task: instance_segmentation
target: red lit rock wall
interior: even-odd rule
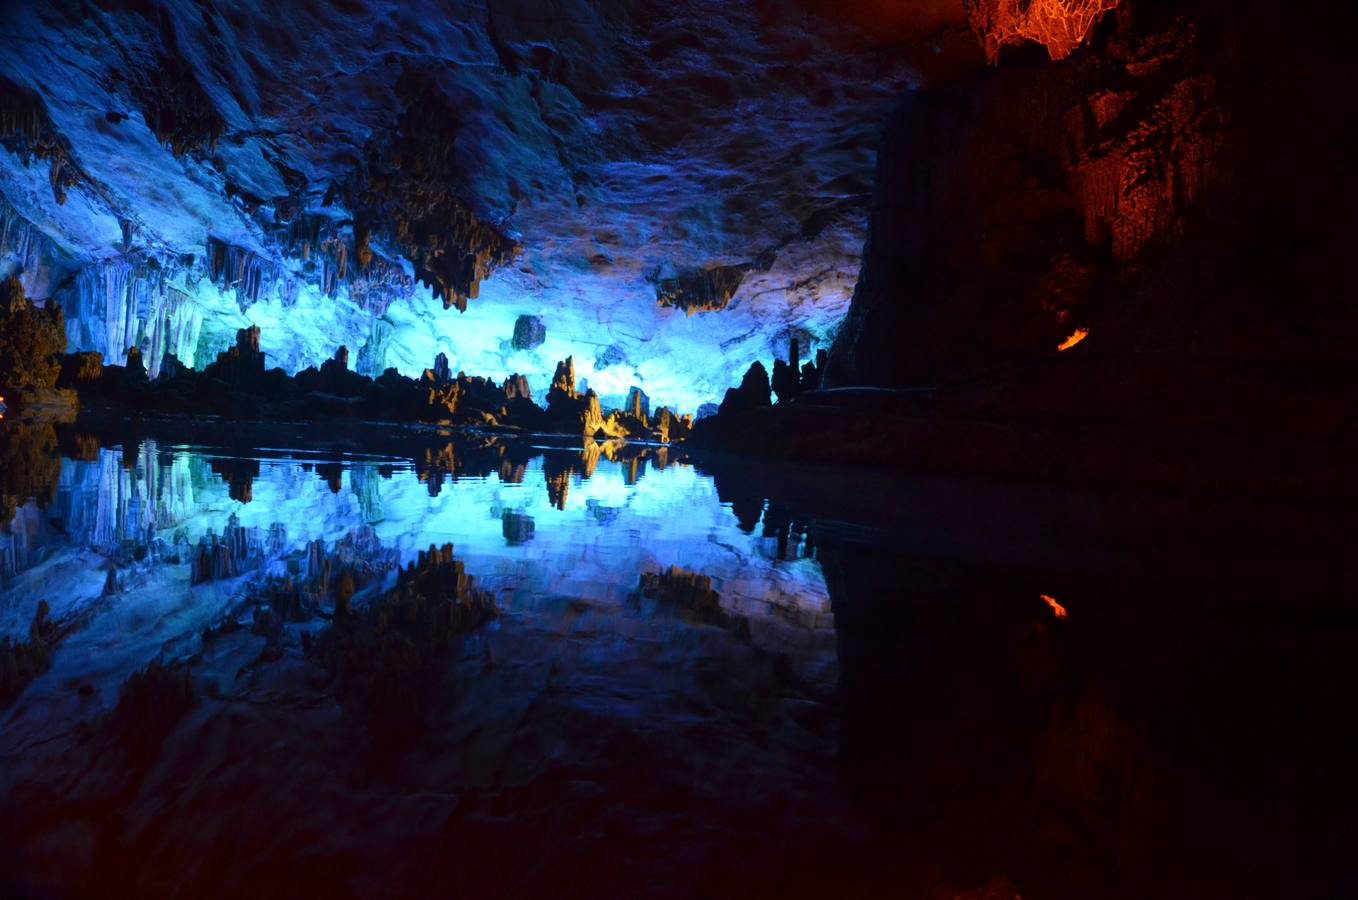
[[[931,385],[950,382],[1047,357],[1078,326],[1092,332],[1079,351],[1240,360],[1339,362],[1352,358],[1353,307],[1344,303],[1344,229],[1353,198],[1353,106],[1338,99],[1346,58],[1336,36],[1303,17],[1281,17],[1212,0],[1177,3],[1126,0],[1094,26],[1085,44],[1056,62],[1031,43],[1006,52],[998,64],[904,96],[885,127],[863,273],[828,367],[829,384]]]
[[[1029,40],[1042,44],[1054,60],[1064,59],[1082,43],[1103,14],[1116,7],[1120,0],[973,0],[969,3],[968,16],[973,29],[981,40],[990,63],[997,63],[1002,47],[1009,45],[1021,45]]]

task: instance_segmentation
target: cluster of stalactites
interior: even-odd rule
[[[126,257],[94,262],[80,269],[70,288],[58,295],[66,312],[68,342],[72,350],[99,352],[106,363],[124,365],[129,349],[139,349],[147,361],[148,374],[155,379],[165,359],[171,356],[192,366],[203,321],[203,311],[186,293],[168,284],[173,271],[154,260]]]
[[[211,280],[220,287],[235,289],[239,308],[244,312],[252,305],[269,296],[277,295],[286,307],[295,304],[299,290],[299,283],[285,267],[254,252],[213,239],[209,239],[208,254],[208,270]]]
[[[434,82],[413,75],[401,84],[401,94],[410,98],[394,127],[370,143],[363,165],[349,180],[332,186],[325,199],[342,198],[354,214],[359,253],[366,251],[370,229],[398,248],[413,265],[416,279],[441,299],[445,309],[455,307],[464,312],[469,298],[477,298],[480,282],[516,256],[520,245],[498,226],[479,217],[466,198],[465,180],[456,146],[460,125],[459,112]]]
[[[723,266],[683,273],[674,277],[659,280],[656,284],[656,295],[658,304],[665,307],[676,307],[687,312],[723,310],[728,306],[751,267],[743,264]]]
[[[295,214],[288,222],[277,227],[276,232],[284,255],[301,261],[304,271],[319,265],[319,286],[328,297],[335,297],[342,286],[346,286],[351,300],[376,316],[383,316],[394,299],[411,295],[415,282],[400,265],[373,251],[371,244],[371,230],[365,223],[354,222],[351,232],[328,216],[312,213]]]
[[[48,242],[44,235],[26,219],[19,215],[1,194],[0,197],[0,260],[10,258],[16,263],[20,271],[29,271],[35,269],[41,264],[43,255],[48,250]]]
[[[59,204],[64,204],[67,190],[85,180],[85,176],[73,159],[70,142],[58,132],[50,119],[46,106],[36,93],[0,75],[0,145],[16,155],[27,166],[33,159],[46,160],[50,165],[50,182],[54,197]]]
[[[1118,5],[1119,0],[967,0],[969,20],[991,64],[997,64],[1002,47],[1032,41],[1043,45],[1053,60],[1060,60],[1070,55],[1084,40],[1100,18]]]

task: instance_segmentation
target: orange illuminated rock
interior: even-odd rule
[[[1058,351],[1064,351],[1070,349],[1080,343],[1088,336],[1089,332],[1087,328],[1078,328],[1057,347]]]
[[[1041,593],[1040,597],[1052,610],[1056,618],[1066,618],[1068,614],[1064,606],[1059,603],[1052,597]]]
[[[1021,45],[1028,41],[1043,44],[1052,60],[1060,60],[1070,55],[1084,40],[1100,17],[1117,6],[1120,0],[973,0],[968,5],[969,20],[983,46],[987,59],[992,65],[997,63],[1001,49],[1007,45]]]

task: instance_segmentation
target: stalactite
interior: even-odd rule
[[[31,90],[0,75],[0,144],[13,153],[27,166],[35,159],[48,161],[50,166],[50,182],[54,197],[59,204],[65,203],[67,189],[89,180],[71,157],[71,146],[69,140],[57,131],[41,98]]]
[[[243,313],[266,296],[277,295],[288,306],[296,301],[297,289],[293,276],[282,266],[251,251],[210,238],[208,256],[209,278],[220,287],[235,289],[238,306]]]
[[[358,352],[355,370],[360,374],[372,377],[380,375],[384,370],[387,353],[395,334],[395,327],[387,319],[375,318],[371,322],[367,339]]]
[[[48,248],[48,242],[45,236],[31,223],[17,213],[4,197],[0,195],[0,263],[8,257],[21,272],[36,269],[40,264]]]
[[[1020,45],[1027,41],[1034,41],[1043,45],[1053,60],[1064,59],[1080,45],[1100,18],[1118,5],[1119,0],[967,0],[970,23],[982,44],[991,65],[998,63],[1000,50],[1007,45]]]

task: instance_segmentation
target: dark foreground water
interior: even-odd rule
[[[0,633],[24,642],[41,600],[59,633],[48,668],[29,680],[14,673],[0,728],[0,889],[35,896],[561,896],[1250,897],[1351,895],[1357,824],[1353,808],[1354,565],[1342,514],[1315,504],[1110,495],[689,457],[660,448],[369,429],[338,435],[278,426],[6,426],[0,488],[14,514],[0,535]],[[342,589],[357,611],[382,603],[401,566],[446,543],[499,616],[383,673],[388,693],[355,693],[322,652]],[[152,713],[119,714],[124,681],[156,661],[192,687],[192,701],[153,698]],[[282,606],[278,585],[299,587],[305,604]]]

